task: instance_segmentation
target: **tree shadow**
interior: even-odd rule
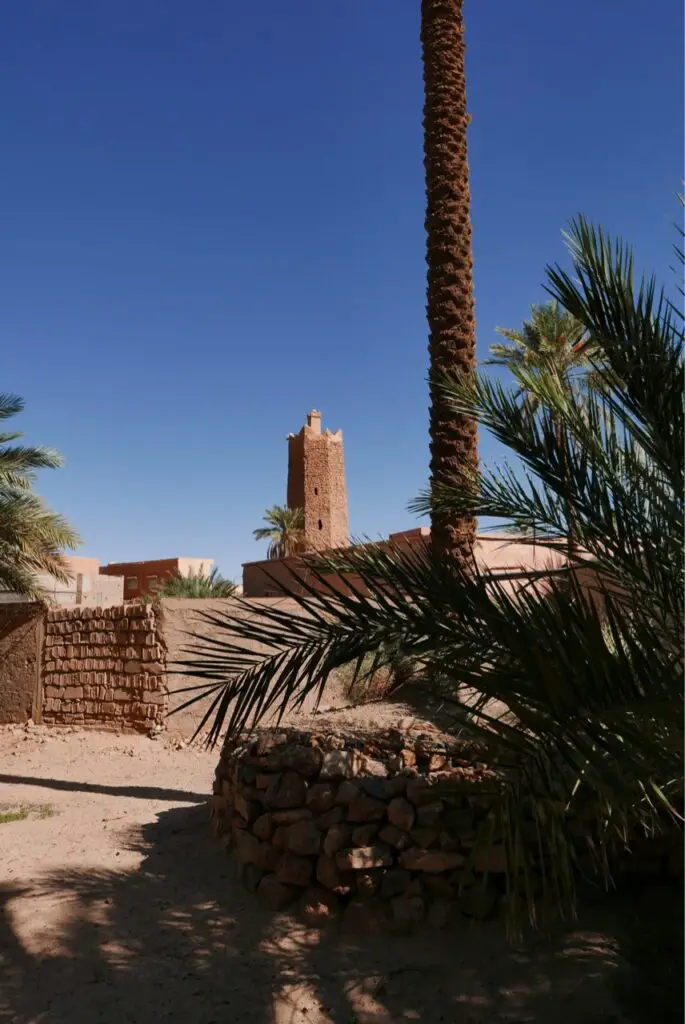
[[[239,884],[234,863],[209,836],[206,806],[173,808],[159,814],[156,821],[127,833],[128,847],[143,854],[137,871],[63,871],[4,892],[0,939],[3,972],[0,1018],[3,1022],[52,1024],[178,1021],[206,1024],[228,1021],[238,1024],[404,1024],[412,1019],[432,1024],[482,1024],[498,1021],[565,1024],[616,1020],[606,978],[618,964],[615,944],[602,932],[561,929],[552,937],[535,936],[517,948],[506,944],[501,922],[460,924],[447,933],[359,938],[343,937],[336,926],[321,930],[307,927],[291,914],[271,915]]]
[[[0,774],[0,784],[33,786],[61,791],[71,791],[152,800],[165,800],[171,802],[187,802],[204,803],[206,799],[206,793],[197,793],[161,787],[145,786],[112,786],[68,780],[10,774]]]

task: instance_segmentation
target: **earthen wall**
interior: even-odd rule
[[[43,719],[45,723],[87,726],[103,729],[145,731],[163,722],[168,704],[165,649],[159,632],[156,611],[149,605],[121,605],[107,608],[54,609],[46,612],[42,673]]]

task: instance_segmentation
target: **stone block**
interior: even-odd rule
[[[306,784],[299,774],[291,771],[281,775],[276,773],[270,781],[265,793],[265,805],[270,808],[285,809],[302,807],[306,799]]]
[[[336,867],[341,871],[349,871],[368,870],[372,868],[388,866],[392,864],[393,858],[390,848],[382,844],[372,846],[344,849],[336,854],[335,859]]]
[[[383,842],[393,847],[398,850],[404,850],[410,845],[411,841],[409,834],[405,832],[394,824],[387,824],[378,831],[378,838]]]
[[[439,845],[440,833],[437,828],[415,828],[409,833],[413,843],[417,846],[423,849],[427,849]]]
[[[439,850],[428,850],[417,848],[413,848],[403,852],[400,856],[400,864],[407,870],[437,873],[454,870],[466,864],[466,859],[463,855]]]
[[[388,770],[386,764],[379,760],[364,755],[362,760],[361,771],[367,776],[371,776],[380,779],[385,779],[388,774]]]
[[[260,802],[253,798],[250,791],[246,792],[239,789],[235,792],[234,805],[237,812],[249,823],[254,822],[262,813],[263,809]]]
[[[316,878],[321,885],[339,895],[347,895],[351,890],[351,879],[349,874],[341,873],[336,866],[335,861],[330,857],[325,854],[319,856],[316,865]]]
[[[331,825],[325,837],[323,844],[324,851],[329,857],[333,857],[338,852],[346,847],[351,845],[351,827],[345,823]]]
[[[267,812],[258,816],[254,822],[252,828],[254,834],[263,841],[269,841],[272,837],[274,830],[274,822],[271,814]]]
[[[345,815],[345,809],[341,806],[336,806],[316,818],[316,825],[323,830],[325,830],[331,826],[344,821]]]
[[[359,796],[361,791],[358,785],[349,781],[343,781],[339,787],[336,796],[336,804],[344,806],[349,806],[353,800]]]
[[[377,822],[373,822],[356,826],[352,832],[352,845],[356,847],[363,847],[369,845],[374,837],[378,832],[379,826]]]
[[[406,891],[411,883],[412,877],[409,871],[401,868],[391,868],[383,874],[381,881],[381,892],[384,898],[389,899],[394,897]]]
[[[260,881],[257,890],[260,901],[269,909],[273,911],[283,910],[294,902],[301,890],[293,886],[280,882],[274,874],[264,875]]]
[[[407,800],[401,797],[395,797],[389,804],[387,810],[387,815],[389,822],[404,832],[409,832],[412,828],[414,824],[416,813],[412,804]]]
[[[351,779],[359,774],[362,764],[362,758],[359,752],[355,750],[332,750],[324,753],[320,770],[320,779]]]
[[[371,869],[373,870],[356,872],[354,876],[355,888],[357,895],[361,898],[369,898],[374,896],[379,892],[382,875],[382,869]]]
[[[315,815],[320,815],[329,811],[334,807],[337,790],[336,785],[329,783],[319,783],[309,787],[306,798],[308,807],[312,810]]]
[[[282,772],[294,771],[304,777],[308,778],[318,775],[322,762],[322,754],[318,749],[295,744],[289,744],[282,748],[259,757],[259,766],[267,771]]]
[[[312,819],[312,812],[307,808],[301,807],[285,810],[272,812],[272,819],[275,825],[280,826],[284,825],[289,826],[301,821]]]
[[[289,827],[286,842],[287,849],[302,856],[311,856],[318,855],[322,847],[323,837],[322,833],[310,819],[295,823]]]
[[[280,857],[276,871],[276,876],[281,883],[304,887],[309,884],[313,873],[313,865],[311,860],[286,850]]]
[[[348,808],[347,817],[348,821],[362,823],[381,820],[385,817],[387,806],[384,802],[362,794],[352,801]]]
[[[444,805],[442,801],[434,801],[429,803],[419,806],[417,812],[417,818],[418,822],[421,827],[435,827],[438,823],[444,809]]]

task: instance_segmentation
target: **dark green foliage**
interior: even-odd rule
[[[500,832],[508,855],[508,906],[513,923],[525,908],[533,920],[540,901],[573,912],[575,868],[606,868],[612,845],[626,843],[636,826],[648,831],[678,817],[683,777],[683,469],[682,318],[651,279],[634,284],[631,253],[580,219],[571,230],[572,276],[556,267],[549,270],[550,293],[582,324],[598,383],[571,390],[555,365],[512,366],[516,387],[510,391],[484,378],[442,381],[443,394],[459,415],[473,416],[519,457],[525,472],[506,466],[476,472],[425,496],[417,504],[451,513],[497,516],[557,555],[556,567],[515,574],[492,573],[430,552],[364,545],[319,561],[302,585],[299,616],[274,606],[249,619],[243,613],[210,619],[224,630],[225,641],[198,642],[189,650],[185,671],[207,681],[198,694],[212,694],[210,740],[259,720],[268,711],[296,707],[308,693],[321,694],[330,673],[351,662],[377,668],[408,657],[454,712],[455,726],[487,739],[497,757],[501,791],[489,838]],[[326,580],[331,571],[354,574],[362,584],[350,594],[340,595]],[[571,514],[576,544],[568,561],[565,540]],[[522,388],[536,399],[522,404],[518,397]],[[530,849],[530,833],[537,837],[538,852]],[[542,873],[542,890],[532,880]]]
[[[201,570],[196,573],[191,570],[186,576],[178,574],[163,581],[154,593],[157,598],[225,598],[234,596],[236,592],[236,587],[234,583],[223,578],[217,569],[213,568],[208,575]]]
[[[70,575],[62,554],[66,550],[72,550],[80,544],[79,537],[63,517],[51,511],[33,489],[36,470],[59,468],[62,464],[61,456],[52,449],[41,447],[29,447],[16,443],[23,435],[18,432],[0,432],[0,589],[9,590],[34,599],[42,598],[43,593],[36,578],[36,573],[46,573],[62,583],[68,583]],[[24,402],[16,396],[3,393],[0,397],[0,423],[22,411]]]

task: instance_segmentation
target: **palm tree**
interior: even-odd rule
[[[493,358],[485,361],[485,365],[497,365],[527,371],[531,374],[552,372],[567,387],[597,386],[599,379],[593,370],[585,327],[574,315],[561,307],[555,298],[541,305],[532,304],[530,319],[524,320],[521,329],[497,328],[497,333],[506,338],[509,344],[495,343],[489,347]],[[568,554],[572,558],[575,552],[572,517],[569,507]],[[522,386],[521,397],[535,408],[538,401],[530,387]]]
[[[233,582],[222,577],[216,566],[206,575],[201,568],[196,573],[191,569],[186,576],[179,573],[162,581],[155,591],[155,598],[226,598],[236,596],[236,586]]]
[[[553,299],[543,305],[532,305],[530,319],[524,320],[521,329],[497,328],[497,333],[506,338],[509,344],[495,343],[489,347],[493,358],[486,361],[486,365],[497,365],[509,367],[525,367],[533,370],[552,368],[562,379],[570,384],[578,373],[591,369],[590,353],[586,344],[586,333],[584,325],[572,314],[561,308],[557,300]]]
[[[651,278],[634,287],[631,252],[580,220],[571,230],[573,273],[548,269],[549,289],[582,324],[598,354],[593,366],[603,385],[582,395],[561,386],[554,372],[514,366],[514,390],[481,376],[444,384],[444,399],[456,415],[476,418],[522,461],[527,471],[523,478],[506,465],[480,471],[467,487],[460,481],[429,495],[444,515],[494,516],[555,550],[567,528],[569,506],[583,557],[582,574],[567,565],[528,572],[524,579],[461,564],[430,549],[361,545],[312,565],[291,592],[299,612],[273,607],[223,617],[224,637],[188,648],[184,673],[205,678],[212,741],[254,723],[273,710],[322,694],[332,671],[372,655],[377,669],[400,653],[441,686],[441,699],[454,713],[455,729],[477,734],[496,749],[491,764],[500,777],[489,835],[502,834],[507,861],[508,909],[515,919],[523,906],[534,920],[539,897],[529,880],[542,870],[543,890],[563,913],[573,909],[578,826],[591,804],[594,831],[587,849],[605,869],[612,842],[627,843],[636,824],[648,830],[676,817],[683,787],[683,533],[685,521],[685,418],[682,399],[683,317]],[[342,597],[330,582],[330,569],[352,573],[363,584]],[[520,388],[532,391],[536,403],[520,402]],[[532,832],[539,846],[537,852],[521,839]],[[563,450],[569,470],[564,477],[558,472]],[[505,718],[492,710],[496,703],[509,709]]]
[[[304,511],[301,507],[293,509],[276,505],[266,510],[263,520],[267,525],[253,531],[254,538],[259,541],[268,539],[269,543],[267,554],[268,559],[276,559],[290,556],[305,551]]]
[[[73,550],[81,543],[77,534],[62,516],[50,510],[33,490],[36,470],[62,466],[62,457],[54,449],[16,444],[23,434],[15,431],[0,432],[0,588],[34,599],[41,599],[44,595],[36,574],[46,573],[62,583],[68,583],[72,576],[63,554],[65,550]],[[9,394],[0,394],[0,421],[4,421],[22,411],[24,404],[22,398]]]
[[[440,381],[447,374],[459,373],[469,378],[475,369],[475,339],[469,175],[467,156],[467,126],[469,122],[466,99],[464,26],[461,0],[421,0],[421,39],[424,88],[424,151],[428,282],[427,287],[427,316],[429,328],[431,485],[437,488],[450,485],[477,469],[477,426],[471,418],[456,413],[446,399]],[[432,544],[437,553],[459,559],[464,564],[471,562],[476,526],[475,518],[467,514],[446,514],[436,507],[431,514]]]

